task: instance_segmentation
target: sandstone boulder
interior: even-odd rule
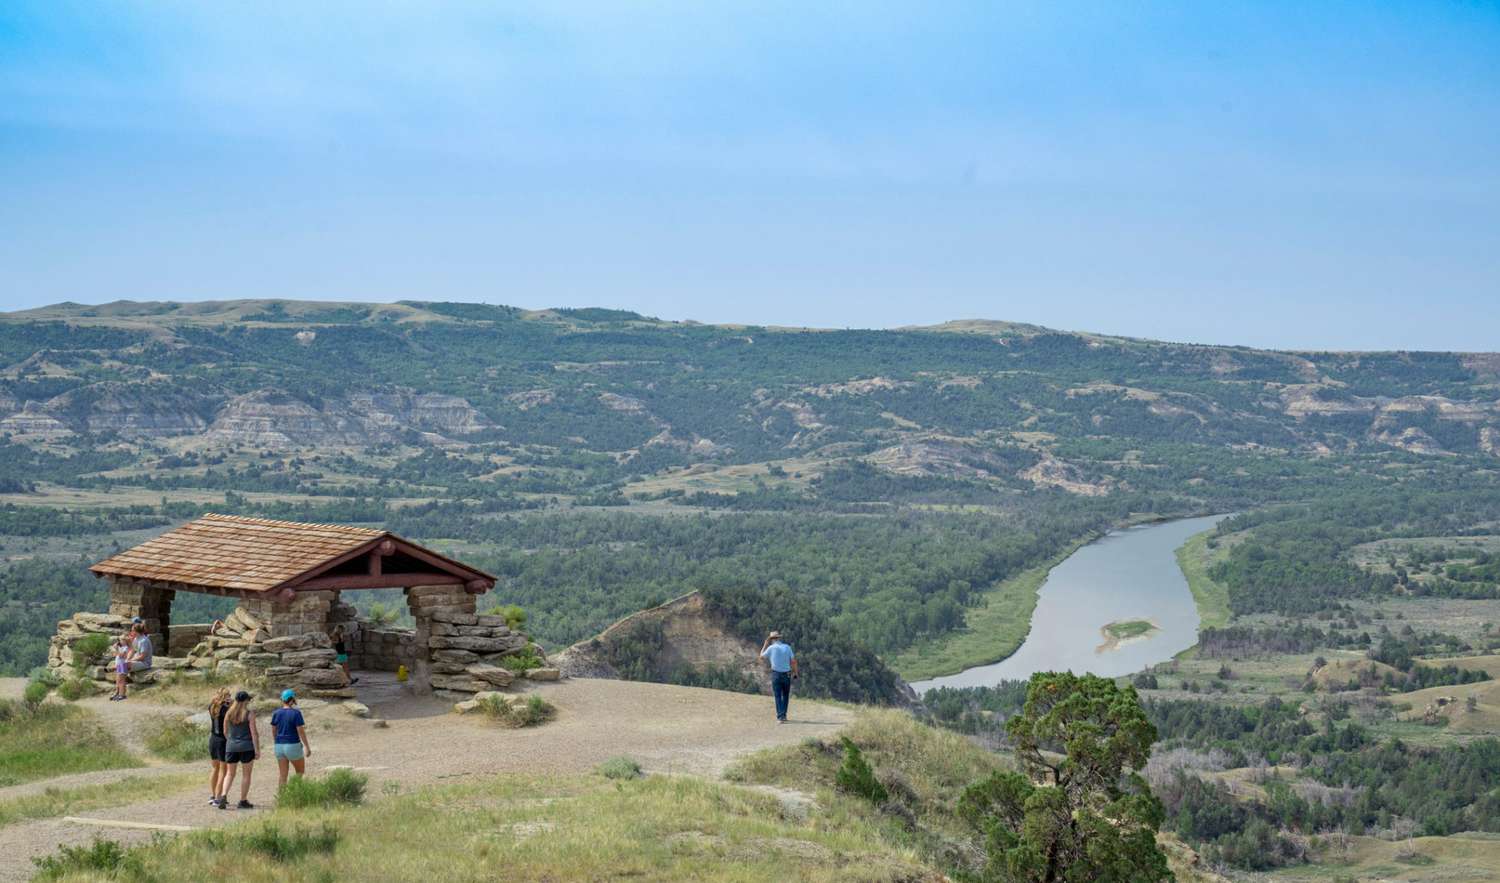
[[[518,650],[525,646],[525,640],[514,636],[508,637],[446,636],[429,637],[429,646],[435,649],[462,649],[482,653],[494,653]]]
[[[472,677],[501,688],[508,687],[514,679],[515,674],[504,668],[486,664],[476,664],[468,667],[465,671]]]
[[[291,634],[269,638],[261,643],[261,648],[268,652],[290,652],[316,648],[327,649],[332,647],[332,640],[326,633],[314,630],[306,630]]]
[[[488,689],[488,684],[467,675],[433,675],[430,680],[431,686],[435,689],[440,689],[459,692],[474,693]]]
[[[337,655],[333,650],[320,648],[281,653],[281,662],[286,665],[302,667],[322,667],[333,663]]]
[[[295,680],[304,685],[312,687],[319,687],[340,688],[345,686],[345,679],[342,671],[338,669],[324,668],[310,668],[302,670],[295,676]]]
[[[449,610],[434,610],[429,617],[434,622],[458,625],[474,625],[477,619],[475,614]]]

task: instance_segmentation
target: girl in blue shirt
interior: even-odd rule
[[[306,735],[305,722],[302,712],[298,709],[294,690],[286,689],[280,694],[284,706],[273,713],[271,723],[274,734],[274,754],[277,762],[279,778],[278,787],[284,786],[288,780],[289,766],[294,768],[298,777],[304,776],[306,759],[311,757],[312,751]]]

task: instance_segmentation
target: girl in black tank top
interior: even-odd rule
[[[216,804],[221,782],[226,768],[224,761],[226,743],[224,725],[230,702],[230,691],[226,688],[220,688],[211,701],[208,709],[210,730],[209,739],[209,754],[211,762],[210,797],[210,804]]]

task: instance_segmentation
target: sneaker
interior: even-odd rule
[[[221,810],[228,810],[227,798],[219,798],[212,802],[214,806]]]
[[[254,805],[247,800],[241,799],[237,805],[237,809],[244,810],[253,809]]]

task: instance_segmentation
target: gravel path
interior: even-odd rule
[[[308,771],[315,775],[334,765],[349,765],[370,775],[369,798],[379,800],[384,782],[399,782],[404,790],[445,780],[511,772],[572,774],[590,771],[603,760],[620,755],[632,756],[649,772],[718,777],[732,760],[759,749],[832,734],[853,719],[848,709],[795,699],[790,724],[776,724],[770,698],[676,686],[605,680],[575,679],[532,687],[558,708],[556,720],[536,728],[508,731],[477,717],[452,715],[449,703],[408,695],[385,676],[365,674],[360,698],[386,726],[352,716],[336,706],[306,708],[313,751]],[[66,777],[80,784],[194,769],[205,773],[205,788],[163,797],[140,789],[117,808],[80,813],[89,818],[197,827],[224,824],[254,813],[217,811],[206,807],[206,765],[175,764]],[[150,831],[118,830],[48,819],[0,828],[0,881],[27,880],[32,872],[31,857],[51,853],[61,843],[88,843],[97,833],[124,842],[147,841]],[[267,716],[261,715],[264,760],[255,764],[250,800],[267,808],[274,803],[276,771],[270,752]],[[130,718],[161,715],[164,707],[147,703],[109,703],[101,698],[81,703],[110,717],[112,725],[128,727]]]

